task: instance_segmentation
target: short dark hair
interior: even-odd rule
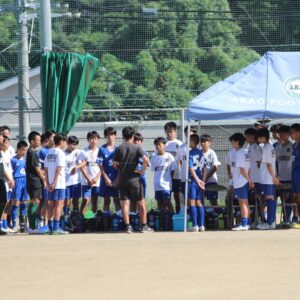
[[[131,127],[129,126],[127,126],[123,128],[122,131],[122,135],[123,139],[127,140],[131,139],[134,135],[135,134],[135,130]]]
[[[36,137],[37,136],[41,136],[39,132],[35,131],[31,131],[28,136],[28,140],[30,144]]]
[[[291,125],[291,129],[298,132],[299,130],[300,132],[300,123],[295,123]]]
[[[19,141],[17,144],[17,149],[19,150],[24,147],[28,147],[28,145],[26,141]]]
[[[257,135],[258,139],[260,137],[265,137],[268,141],[270,138],[270,133],[268,129],[266,128],[262,128],[257,131]]]
[[[203,136],[202,134],[200,138],[201,142],[202,143],[208,141],[210,141],[211,143],[212,139],[211,136],[207,134],[203,134]]]
[[[2,128],[3,132],[5,130],[9,130],[7,131],[11,132],[11,128],[8,126],[7,125],[3,125]]]
[[[257,137],[257,129],[256,129],[252,127],[249,128],[248,128],[244,131],[244,135],[247,136],[247,135],[251,135],[255,137]]]
[[[96,131],[91,131],[87,133],[87,140],[89,140],[91,138],[96,138],[100,139],[100,136],[98,132]]]
[[[77,137],[75,136],[69,136],[67,140],[67,143],[70,144],[78,145],[79,143],[79,141]]]
[[[171,121],[172,122],[167,122],[164,126],[164,130],[166,131],[168,129],[172,129],[176,131],[177,129],[178,128],[176,123]]]
[[[56,132],[52,130],[49,130],[47,131],[43,134],[45,139],[45,140],[50,138],[51,136],[56,134]]]
[[[41,143],[44,143],[46,139],[45,137],[45,133],[44,132],[41,136]]]
[[[137,132],[137,133],[134,134],[134,141],[139,141],[143,142],[143,138],[142,134]]]
[[[243,147],[245,143],[245,136],[241,133],[234,133],[234,134],[230,136],[229,140],[231,141],[229,142],[236,141],[238,142],[240,147]]]
[[[200,141],[200,138],[198,134],[191,134],[190,137],[190,141],[194,142],[197,146],[198,145]]]
[[[278,133],[279,128],[283,125],[280,123],[276,124],[273,124],[270,128],[270,132],[271,132],[274,133],[272,132]]]
[[[167,142],[165,138],[163,137],[157,137],[156,139],[155,137],[154,144],[155,146],[161,143],[165,145]]]
[[[190,132],[193,134],[197,134],[197,127],[195,126],[190,126]],[[187,133],[188,129],[188,126],[185,126],[184,132]]]
[[[113,127],[108,127],[104,129],[104,137],[107,137],[109,135],[117,135],[117,132],[115,128]]]
[[[59,145],[61,141],[67,141],[67,136],[63,133],[58,133],[54,136],[54,140],[55,146]]]
[[[291,126],[283,125],[279,127],[278,132],[281,133],[289,133],[291,128],[289,127]]]

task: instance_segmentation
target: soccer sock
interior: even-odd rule
[[[36,229],[36,224],[37,212],[39,205],[34,203],[30,203],[28,207],[28,215],[29,227],[32,229]]]
[[[192,222],[192,226],[194,227],[197,226],[197,208],[194,206],[190,206],[190,214]]]
[[[58,220],[53,220],[53,230],[58,230],[59,229],[59,225],[60,221]]]
[[[248,225],[249,221],[249,219],[247,218],[242,217],[241,220],[241,225],[244,227]]]
[[[20,215],[25,216],[27,215],[26,203],[21,203],[20,206]]]
[[[50,220],[48,222],[48,227],[51,232],[53,229],[53,222],[54,221]]]
[[[300,205],[296,206],[298,207],[298,216],[300,216]]]
[[[16,226],[18,211],[18,206],[16,205],[12,205],[11,211],[12,225],[13,227],[17,227]]]
[[[274,200],[270,199],[269,199],[265,202],[267,202],[267,221],[270,226],[275,220],[276,210],[276,205]]]
[[[7,229],[8,227],[7,220],[5,219],[6,220],[2,220],[2,225],[4,229]]]
[[[65,206],[63,208],[63,215],[65,216],[69,215],[70,211],[70,208]]]
[[[197,206],[197,222],[199,227],[204,226],[205,215],[205,211],[203,206]]]

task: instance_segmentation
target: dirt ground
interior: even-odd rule
[[[300,252],[300,230],[278,230],[272,231],[183,233],[115,234],[88,234],[61,236],[0,236],[1,270],[1,299],[78,299],[82,300],[89,299],[209,299],[237,299],[241,300],[250,299],[300,299],[299,290],[300,274],[299,270]]]

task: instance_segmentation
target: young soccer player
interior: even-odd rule
[[[203,134],[200,138],[202,151],[204,157],[206,176],[205,186],[212,185],[217,185],[218,182],[217,173],[216,173],[218,169],[221,164],[218,159],[216,154],[214,150],[211,149],[211,146],[212,140],[211,136],[207,134]],[[209,200],[210,201],[211,205],[215,206],[218,205],[218,192],[216,191],[205,191],[205,195],[208,201]]]
[[[95,214],[97,212],[98,200],[100,181],[101,171],[97,162],[98,152],[99,152],[98,145],[100,137],[97,131],[90,131],[87,135],[89,146],[85,148],[80,152],[79,157],[79,162],[82,166],[81,167],[81,175],[82,197],[82,201],[80,211],[83,215],[85,213],[90,199],[92,204],[92,210]]]
[[[177,139],[177,127],[176,123],[172,122],[169,122],[165,124],[164,129],[167,137],[167,141],[165,151],[173,155],[175,162],[176,167],[172,181],[172,191],[174,195],[176,213],[180,213],[180,195],[181,175],[180,166],[178,154],[179,154],[179,150],[182,143],[181,141]]]
[[[30,145],[27,152],[26,157],[26,177],[27,191],[30,197],[30,201],[27,212],[29,224],[30,232],[36,229],[36,221],[41,218],[38,214],[38,210],[42,195],[42,188],[46,186],[44,174],[43,170],[41,169],[39,159],[37,154],[37,150],[41,143],[41,137],[39,133],[35,131],[31,131],[28,137],[28,140]],[[48,226],[41,226],[36,233],[48,233]]]
[[[192,223],[191,232],[205,231],[204,224],[204,220],[205,216],[203,203],[204,199],[204,192],[205,184],[202,180],[202,174],[205,178],[205,166],[205,162],[204,157],[202,151],[198,149],[198,147],[200,140],[199,136],[197,134],[193,134],[190,136],[190,140],[189,165],[189,178],[190,180],[188,188],[188,202]]]
[[[47,211],[48,227],[52,234],[66,234],[69,232],[63,231],[60,227],[60,220],[64,203],[65,197],[65,193],[66,185],[65,176],[66,158],[63,150],[65,149],[67,139],[66,135],[61,133],[57,133],[54,138],[55,147],[48,150],[47,154],[45,158],[45,173],[47,188]]]
[[[99,191],[99,195],[104,198],[104,202],[103,211],[110,211],[111,196],[113,199],[116,211],[121,209],[118,191],[114,185],[114,181],[116,180],[118,171],[113,167],[113,160],[117,147],[116,143],[116,139],[117,131],[112,127],[108,127],[104,129],[104,136],[106,139],[106,144],[102,145],[99,150],[98,155],[98,159],[97,161],[99,165],[101,173],[100,187]]]
[[[176,167],[174,156],[169,153],[165,151],[166,145],[166,139],[162,137],[159,137],[154,140],[154,143],[157,153],[155,153],[151,159],[150,166],[151,164],[151,169],[154,173],[154,181],[155,199],[157,200],[157,204],[158,210],[168,210],[173,213],[174,209],[171,200],[172,178],[174,174]]]
[[[298,215],[300,212],[300,124],[296,123],[291,126],[291,136],[292,138],[295,142],[293,149],[292,168],[292,192],[294,193],[295,201],[298,206]],[[295,223],[294,228],[300,228],[300,224],[296,224]]]
[[[2,155],[3,137],[3,131],[0,126],[0,234],[6,234],[7,232],[7,230],[3,230],[3,224],[1,220],[6,204],[6,196],[5,177],[5,173],[3,160]]]
[[[263,129],[258,130],[258,135],[257,133],[259,143],[263,144],[262,157],[260,168],[260,181],[263,194],[265,200],[267,205],[267,223],[257,225],[257,229],[264,230],[276,229],[276,203],[274,198],[275,194],[275,185],[279,185],[280,183],[279,179],[276,176],[276,155],[274,147],[269,143],[270,134],[268,130],[263,128]]]
[[[20,141],[17,145],[17,152],[16,156],[12,158],[11,162],[13,171],[13,176],[15,183],[12,193],[11,197],[12,201],[11,215],[12,221],[13,231],[17,232],[16,223],[17,225],[18,208],[20,208],[20,215],[19,220],[20,232],[25,232],[26,225],[27,221],[26,219],[27,213],[26,204],[28,200],[28,195],[26,185],[25,156],[28,148],[28,144],[24,141]]]
[[[250,161],[251,177],[251,181],[254,183],[255,189],[249,189],[249,196],[248,203],[251,205],[255,205],[255,201],[261,204],[261,198],[260,175],[260,166],[262,155],[262,148],[259,146],[257,136],[257,129],[251,127],[246,129],[244,133],[246,140],[248,144],[248,152]],[[263,218],[263,208],[260,204],[260,212],[259,214],[260,218],[259,223],[261,223]]]
[[[275,149],[276,153],[276,157],[278,169],[278,175],[279,179],[282,184],[291,184],[292,178],[292,162],[293,148],[293,144],[290,140],[290,126],[283,125],[279,127],[278,132],[280,143]],[[288,189],[280,191],[279,195],[286,204],[290,204],[292,201],[292,196],[291,191]],[[284,217],[286,217],[285,222],[289,223],[293,220],[291,220],[292,207],[289,205],[287,205],[285,211]],[[295,219],[296,223],[297,223],[297,218]]]
[[[66,177],[66,186],[65,199],[63,211],[64,216],[67,220],[69,218],[70,212],[71,201],[72,201],[73,209],[79,211],[79,199],[81,196],[81,186],[79,178],[80,172],[80,166],[78,158],[79,158],[80,150],[76,148],[80,142],[76,136],[69,136],[67,140],[67,147],[64,152],[65,153],[66,161],[65,175]]]
[[[3,127],[2,125],[3,135],[6,136],[10,139],[11,131],[10,127],[6,125],[4,125]],[[16,153],[14,147],[11,146],[9,142],[9,144],[8,151],[10,155],[11,158],[15,156]]]
[[[234,192],[234,197],[238,199],[239,204],[241,212],[241,224],[233,229],[235,231],[245,231],[249,230],[249,220],[250,212],[248,202],[249,186],[252,187],[254,186],[251,180],[250,175],[250,162],[249,155],[243,147],[245,143],[245,138],[243,134],[239,133],[235,133],[230,137],[230,141],[232,146],[235,150],[231,158],[232,175]]]
[[[6,206],[1,218],[2,222],[2,227],[4,231],[11,232],[16,232],[10,228],[10,224],[8,224],[8,219],[7,217],[10,212],[11,208],[11,193],[14,186],[13,172],[11,164],[11,155],[9,151],[9,139],[7,136],[3,136],[2,153],[2,159],[3,161],[6,180],[5,182],[6,190],[6,199],[7,201]]]

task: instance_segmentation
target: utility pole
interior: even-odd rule
[[[52,34],[51,5],[50,0],[40,0],[40,14],[39,18],[40,22],[40,47],[42,51],[52,51]]]
[[[26,1],[24,0],[19,0],[20,15],[19,16],[19,27],[20,43],[18,47],[18,97],[19,119],[19,133],[18,140],[26,140],[30,130],[29,101],[30,97],[29,92],[29,69],[28,46],[28,26],[27,22]]]

